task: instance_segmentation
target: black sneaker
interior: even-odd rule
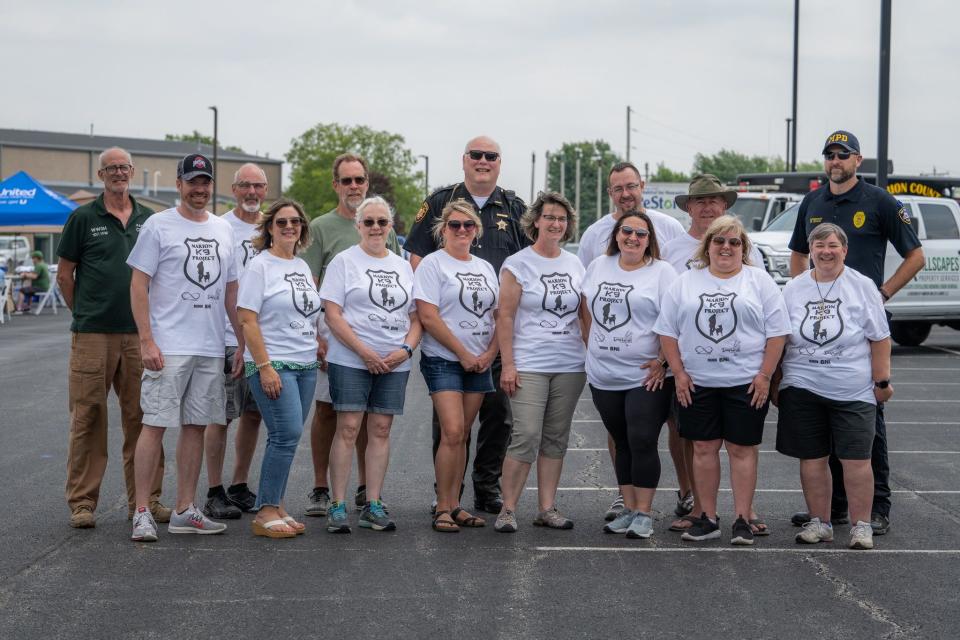
[[[877,536],[886,534],[890,527],[889,518],[882,514],[875,512],[871,514],[871,527],[873,530],[873,534]]]
[[[237,519],[241,518],[242,513],[240,509],[229,501],[223,488],[221,486],[208,491],[208,497],[203,509],[203,514],[212,519],[218,520],[229,519]]]
[[[329,491],[327,487],[315,487],[309,495],[310,504],[304,512],[305,516],[316,517],[322,517],[327,515],[331,502]]]
[[[475,509],[481,511],[492,514],[499,514],[503,508],[503,501],[501,496],[496,493],[490,493],[486,494],[475,494],[475,498],[474,505]]]
[[[741,514],[736,520],[733,525],[732,530],[731,545],[753,545],[754,541],[754,535],[750,526]]]
[[[700,517],[681,535],[681,539],[687,541],[702,541],[716,539],[720,538],[721,534],[719,526],[719,517],[716,522],[710,520],[703,512]]]
[[[250,513],[254,513],[257,511],[255,507],[256,501],[256,494],[250,491],[246,483],[233,485],[228,488],[226,493],[228,501],[237,507],[243,512]]]

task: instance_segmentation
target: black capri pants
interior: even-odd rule
[[[643,386],[627,390],[609,391],[590,386],[594,403],[606,428],[615,442],[615,471],[618,485],[632,485],[636,487],[656,489],[660,478],[661,468],[658,446],[660,430],[669,415],[675,388],[673,377],[667,377],[662,388],[656,391],[649,391]]]

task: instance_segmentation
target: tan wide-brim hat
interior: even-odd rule
[[[689,185],[688,194],[684,195],[676,195],[675,200],[676,206],[687,213],[687,204],[689,199],[695,197],[702,197],[716,195],[722,196],[726,202],[726,208],[732,206],[737,199],[737,192],[726,188],[717,177],[711,174],[698,174],[692,178]]]

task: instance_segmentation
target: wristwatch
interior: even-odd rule
[[[404,343],[400,347],[407,352],[408,358],[412,358],[413,354],[413,349],[408,345]]]
[[[890,379],[885,379],[883,380],[875,381],[874,386],[879,389],[887,389],[890,384]]]

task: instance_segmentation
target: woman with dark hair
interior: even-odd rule
[[[515,511],[532,465],[536,461],[539,511],[533,525],[561,529],[572,529],[573,522],[559,513],[555,501],[574,411],[585,382],[582,323],[586,312],[581,302],[581,283],[585,269],[576,256],[561,249],[560,243],[571,238],[577,225],[576,214],[571,204],[559,193],[542,193],[521,218],[521,227],[534,244],[507,258],[500,271],[500,307],[497,330],[502,361],[501,386],[511,399],[513,430],[503,466],[503,507],[495,523],[497,532],[515,532],[518,526]]]
[[[267,428],[267,442],[262,463],[256,503],[257,514],[252,523],[254,535],[272,538],[288,538],[304,532],[304,526],[289,515],[283,504],[290,469],[314,393],[318,360],[323,358],[326,346],[318,331],[320,301],[309,267],[296,254],[309,244],[308,222],[301,205],[293,200],[281,199],[274,203],[262,217],[252,244],[259,254],[248,263],[239,287],[237,313],[245,340],[245,374]]]
[[[616,518],[604,526],[605,533],[623,533],[632,538],[649,538],[653,532],[652,502],[660,477],[660,460],[657,446],[661,428],[669,414],[674,390],[673,379],[666,377],[666,362],[660,349],[659,337],[651,330],[660,313],[661,299],[677,276],[673,268],[661,259],[652,222],[644,212],[627,212],[615,223],[606,254],[593,260],[585,273],[581,302],[587,310],[587,337],[586,373],[594,403],[615,444],[615,472],[625,507]]]

